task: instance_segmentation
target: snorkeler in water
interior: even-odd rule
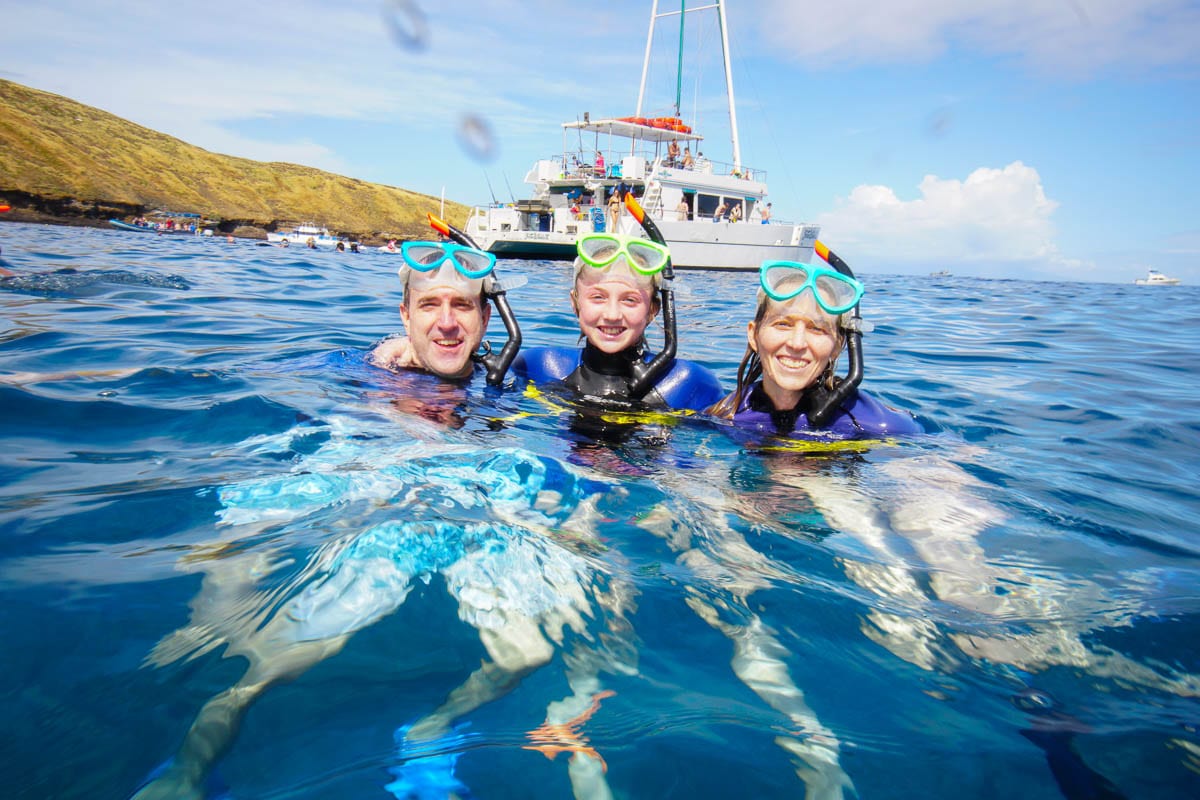
[[[445,380],[468,379],[477,369],[485,371],[487,384],[499,386],[521,345],[521,331],[506,298],[506,288],[495,273],[495,255],[476,248],[467,235],[430,213],[429,224],[453,242],[412,241],[404,243],[401,248],[404,265],[398,270],[404,289],[400,312],[407,336],[389,337],[374,348],[368,359],[372,363],[390,370],[415,369],[427,371]],[[494,305],[504,323],[508,337],[500,352],[478,353]]]
[[[571,303],[585,341],[583,349],[542,347],[524,350],[513,363],[513,373],[538,385],[559,381],[580,395],[585,404],[700,410],[717,401],[721,393],[719,382],[706,367],[676,358],[677,336],[670,253],[658,229],[629,193],[624,203],[650,236],[650,240],[607,233],[586,234],[578,238]],[[663,319],[664,347],[657,355],[649,352],[644,332],[661,310]]]
[[[761,265],[756,314],[747,327],[747,348],[739,369],[736,389],[708,411],[714,416],[729,419],[742,428],[785,436],[797,432],[822,431],[848,437],[918,434],[925,432],[912,415],[889,408],[859,388],[863,375],[861,338],[865,327],[858,308],[865,289],[843,261],[818,241],[816,251],[829,261],[829,267],[786,261],[767,261]],[[849,351],[849,371],[845,377],[836,376],[836,365],[843,348]]]

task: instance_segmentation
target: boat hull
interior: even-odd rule
[[[339,240],[337,238],[328,236],[318,236],[310,234],[288,232],[290,233],[268,233],[267,238],[268,242],[281,244],[286,242],[289,245],[305,246],[311,240],[317,247],[327,247],[331,248],[336,247]]]
[[[114,227],[123,230],[141,233],[172,235],[203,235],[204,229],[190,230],[176,228],[172,229],[137,225],[114,219],[110,219],[109,224]]]

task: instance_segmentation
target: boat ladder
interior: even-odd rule
[[[659,219],[663,219],[662,193],[661,184],[658,178],[658,173],[661,166],[661,160],[656,160],[647,182],[647,188],[641,202],[642,207],[653,217]]]

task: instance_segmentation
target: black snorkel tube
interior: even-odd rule
[[[501,350],[497,353],[488,351],[481,355],[477,354],[472,357],[486,367],[486,382],[492,386],[501,386],[510,366],[520,349],[522,338],[519,326],[506,297],[506,290],[501,287],[493,269],[492,291],[485,291],[485,295],[493,302],[505,326],[508,338]],[[443,235],[464,246],[480,249],[470,236],[429,212],[428,219],[430,226]]]
[[[674,299],[671,284],[673,277],[672,263],[669,257],[663,269],[660,284],[660,301],[663,316],[664,348],[649,362],[636,362],[633,367],[633,377],[629,385],[629,396],[635,400],[642,400],[673,366],[677,350],[677,335]],[[626,193],[624,200],[625,206],[639,223],[652,241],[665,246],[666,240],[657,226],[647,215],[632,193]]]
[[[810,427],[823,427],[860,383],[863,377],[862,348],[862,334],[863,326],[858,303],[849,313],[849,319],[843,321],[843,328],[847,331],[848,371],[846,377],[835,377],[833,390],[820,386],[809,390],[806,400],[807,406],[805,412]],[[842,274],[853,279],[854,275],[849,266],[837,255],[821,242],[817,241],[814,246],[815,252],[832,267]]]

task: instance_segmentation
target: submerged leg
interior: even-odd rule
[[[292,679],[312,665],[338,652],[350,636],[346,635],[331,640],[297,643],[278,658],[266,663],[253,664],[237,684],[213,697],[203,706],[189,729],[179,750],[164,771],[134,795],[135,800],[154,800],[170,798],[202,798],[204,783],[213,766],[229,749],[236,737],[246,713],[254,701],[273,684]]]
[[[839,800],[855,790],[850,777],[842,770],[839,760],[840,744],[834,732],[822,724],[789,674],[784,659],[789,653],[756,614],[744,625],[729,624],[721,620],[716,609],[693,594],[688,600],[689,606],[703,619],[730,639],[734,647],[732,669],[739,679],[772,708],[788,717],[803,736],[777,736],[776,743],[791,755],[797,774],[806,785],[808,800]]]

